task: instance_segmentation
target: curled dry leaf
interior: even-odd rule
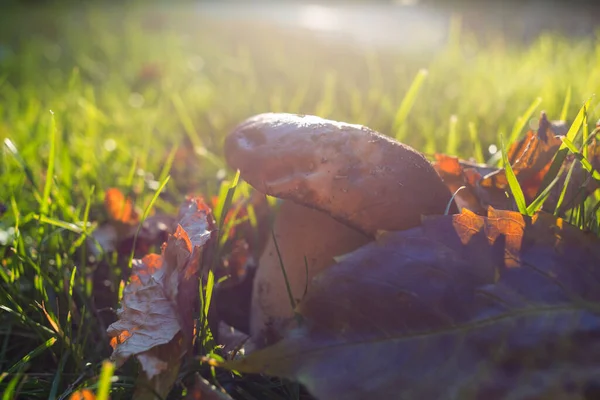
[[[302,326],[289,331],[279,343],[251,354],[243,360],[226,363],[227,367],[243,372],[262,373],[298,380],[318,399],[380,399],[403,398],[428,399],[524,399],[541,398],[590,399],[599,397],[600,372],[600,240],[548,214],[542,213],[527,218],[516,212],[490,210],[486,218],[465,210],[459,215],[424,218],[422,226],[408,230],[384,234],[375,241],[343,257],[341,261],[315,277],[311,289],[296,310],[304,319]]]
[[[485,211],[484,207],[477,192],[477,183],[481,178],[480,173],[473,167],[469,168],[465,162],[461,162],[458,158],[442,154],[435,154],[435,160],[434,167],[446,185],[455,196],[455,200],[457,207],[461,210],[465,208],[479,214]]]
[[[119,320],[107,328],[113,350],[112,358],[119,367],[131,356],[136,356],[143,370],[153,389],[164,395],[168,393],[177,375],[182,358],[190,348],[193,335],[194,308],[198,303],[198,277],[203,247],[210,238],[213,228],[212,217],[208,208],[200,199],[190,199],[182,206],[179,217],[179,224],[175,232],[163,246],[162,255],[151,254],[134,262],[130,281],[125,288],[118,315]]]
[[[504,168],[497,168],[473,163],[442,154],[437,154],[434,166],[450,190],[454,192],[461,186],[466,187],[458,192],[455,199],[460,209],[465,208],[479,214],[484,214],[487,207],[510,210],[516,208],[512,200],[507,197],[508,183]],[[565,134],[564,124],[549,121],[545,113],[541,113],[538,131],[530,130],[523,139],[511,145],[508,151],[508,159],[523,191],[527,203],[533,201],[542,189],[541,185],[562,142],[560,136]],[[562,192],[568,171],[573,166],[573,172],[566,189],[564,201],[561,212],[579,203],[599,187],[597,182],[591,178],[574,156],[570,155],[565,160],[558,181],[551,190],[544,204],[544,209],[554,211]],[[595,138],[588,146],[589,159],[594,168],[600,168],[600,153],[597,149]]]
[[[527,133],[525,138],[511,145],[507,155],[510,163],[521,186],[527,202],[529,202],[533,200],[538,192],[543,179],[550,166],[552,160],[562,142],[552,129],[552,127],[545,113],[542,113],[539,123],[539,129],[535,132],[531,130]],[[487,188],[508,189],[508,183],[504,168],[483,177],[480,183],[482,187]]]

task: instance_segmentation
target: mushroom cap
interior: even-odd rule
[[[264,113],[250,118],[238,125],[225,141],[225,156],[229,166],[241,170],[241,177],[262,193],[284,199],[325,212],[337,220],[372,237],[379,230],[401,230],[420,225],[422,215],[443,214],[451,198],[451,194],[435,170],[422,154],[407,146],[364,126],[328,120],[315,116],[278,113]]]

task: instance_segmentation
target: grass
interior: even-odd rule
[[[0,12],[0,137],[4,144],[0,160],[0,201],[6,210],[0,221],[0,383],[5,398],[66,398],[77,388],[98,387],[103,397],[113,372],[110,364],[103,363],[110,353],[102,315],[119,306],[115,300],[105,311],[93,308],[94,274],[98,260],[91,259],[85,243],[93,229],[106,218],[101,204],[106,188],[117,187],[133,197],[138,207],[174,213],[186,193],[193,192],[208,196],[231,193],[220,184],[233,173],[227,170],[221,151],[223,137],[233,126],[250,115],[267,111],[305,113],[367,125],[428,153],[452,151],[464,157],[474,156],[480,161],[491,157],[487,150],[491,144],[500,147],[499,134],[510,131],[509,139],[521,136],[543,108],[551,118],[574,118],[584,101],[600,87],[600,41],[593,37],[575,40],[545,33],[528,45],[513,44],[500,37],[483,43],[474,36],[454,34],[441,52],[412,54],[331,45],[306,34],[279,32],[261,25],[207,22],[185,9],[137,8],[82,8],[57,8]],[[296,385],[258,378],[239,385],[238,398],[299,398]],[[128,364],[113,375],[111,399],[128,398],[133,390],[136,368]],[[585,227],[597,227],[597,205],[581,205],[573,218]],[[599,100],[592,99],[585,111],[584,137],[599,115]],[[110,284],[118,287],[123,266],[115,257],[107,257]],[[587,158],[570,143],[564,144],[582,160]],[[171,176],[165,192],[156,195]]]

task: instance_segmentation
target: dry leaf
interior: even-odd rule
[[[511,145],[507,155],[510,163],[521,186],[527,202],[532,201],[538,192],[543,179],[550,166],[551,162],[563,141],[554,133],[545,113],[542,113],[539,124],[539,129],[535,132],[531,130],[527,133],[525,138]],[[499,189],[507,190],[508,184],[503,167],[497,171],[487,175],[481,180],[480,185],[485,188],[493,187]]]
[[[214,228],[210,211],[200,199],[189,199],[180,210],[178,228],[163,247],[162,255],[150,254],[140,260],[135,260],[130,281],[124,289],[123,296],[118,314],[119,320],[111,325],[108,330],[113,350],[112,358],[119,367],[131,356],[136,356],[153,388],[164,395],[168,393],[177,375],[182,358],[190,348],[193,335],[194,309],[198,304],[199,267],[203,247],[211,237],[211,232]]]
[[[466,187],[457,193],[456,200],[458,206],[480,214],[489,206],[499,209],[515,210],[514,201],[506,195],[509,192],[505,169],[476,164],[445,155],[436,154],[435,168],[451,191],[456,191],[461,185]],[[565,132],[564,126],[548,120],[545,113],[541,114],[538,131],[529,131],[523,139],[511,145],[507,155],[528,203],[534,200],[542,188],[541,184],[562,142],[560,138]],[[573,155],[569,155],[563,163],[563,168],[558,181],[551,190],[544,204],[544,210],[554,211],[563,189],[568,170],[572,165],[574,170],[565,193],[565,198],[560,211],[563,212],[584,200],[599,187],[598,182],[592,179]],[[596,170],[600,167],[600,156],[595,139],[588,146],[588,158]]]
[[[480,180],[481,176],[472,168],[468,170],[472,172],[465,175],[465,169],[458,158],[449,156],[442,154],[435,154],[436,161],[433,165],[436,170],[446,185],[455,196],[454,200],[460,211],[465,208],[479,214],[485,211],[476,192],[476,182]]]
[[[307,295],[296,310],[304,319],[301,327],[287,332],[282,341],[225,366],[242,372],[263,373],[298,380],[318,399],[381,399],[404,398],[427,399],[470,399],[597,398],[600,381],[600,342],[596,339],[600,333],[600,240],[544,212],[528,218],[516,212],[491,210],[486,218],[465,210],[459,215],[424,218],[422,226],[405,231],[383,234],[377,240],[349,254],[315,278]]]
[[[83,389],[73,393],[69,396],[69,400],[95,400],[96,398],[95,394],[90,390],[88,389]]]
[[[110,219],[116,221],[127,223],[134,223],[138,221],[138,216],[134,209],[132,201],[129,197],[125,197],[119,189],[115,188],[111,188],[106,191],[105,195],[104,204]]]

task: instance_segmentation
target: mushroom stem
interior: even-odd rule
[[[283,201],[281,205],[273,227],[275,239],[279,250],[279,255],[272,237],[268,242],[260,259],[254,282],[251,315],[250,332],[255,335],[270,323],[275,325],[293,315],[293,310],[288,297],[288,284],[295,304],[301,300],[312,278],[324,269],[335,262],[334,257],[351,251],[369,242],[371,238],[335,220],[325,213],[296,204],[290,201]],[[287,286],[282,271],[282,262],[288,279]]]

